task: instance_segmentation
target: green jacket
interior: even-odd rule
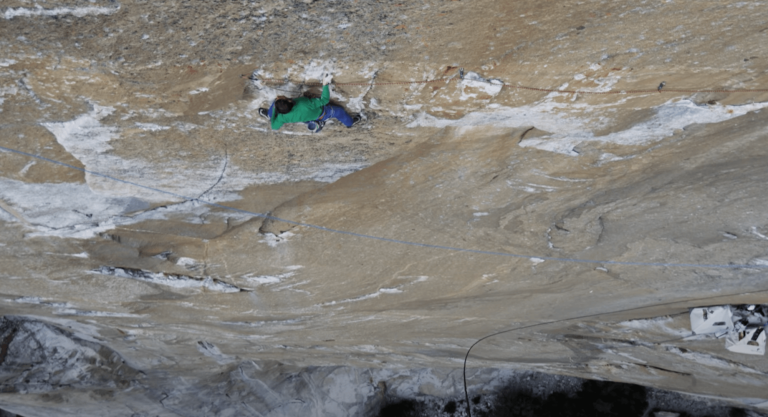
[[[306,122],[318,119],[321,115],[323,111],[323,106],[329,103],[330,94],[328,85],[323,86],[322,94],[320,98],[312,98],[300,97],[293,99],[294,105],[290,112],[285,114],[280,114],[273,110],[273,116],[271,122],[271,128],[276,131],[286,123],[291,123]]]

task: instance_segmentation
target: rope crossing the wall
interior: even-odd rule
[[[554,89],[526,86],[518,84],[514,84],[502,83],[498,84],[488,80],[482,79],[472,79],[471,81],[485,83],[503,88],[553,93],[579,94],[586,95],[611,95],[634,94],[663,93],[682,93],[686,94],[697,93],[767,93],[768,89],[708,89],[666,88],[666,83],[662,82],[658,87],[651,89],[616,90],[600,91]],[[334,82],[334,85],[343,86],[379,86],[402,85],[425,84],[442,82],[447,83],[456,82],[464,80],[463,71],[461,77],[446,77],[429,80],[410,81],[370,82],[354,81],[356,82]],[[260,78],[252,75],[247,77],[254,81],[258,80],[270,84],[285,84],[292,81],[286,79]],[[311,87],[322,86],[321,82],[298,82],[299,85]],[[247,76],[241,75],[242,78]]]
[[[721,264],[679,263],[634,261],[596,260],[535,255],[529,255],[464,248],[401,240],[330,228],[318,225],[281,218],[267,214],[254,212],[223,205],[203,200],[197,197],[191,197],[122,179],[98,172],[82,168],[38,155],[6,147],[0,145],[0,150],[41,160],[125,184],[167,195],[187,201],[195,201],[209,206],[262,218],[333,233],[410,246],[493,256],[500,256],[536,260],[545,260],[572,263],[608,265],[655,267],[680,268],[746,269],[768,269],[768,264],[741,264],[737,263]]]
[[[726,297],[733,297],[753,294],[766,293],[768,289],[758,289],[753,291],[724,294],[680,301],[673,301],[660,303],[605,312],[588,314],[560,319],[553,320],[511,328],[493,333],[480,338],[471,345],[466,352],[463,364],[463,385],[465,396],[467,416],[472,417],[471,406],[469,398],[466,372],[467,364],[471,350],[481,342],[492,337],[521,330],[554,324],[599,317],[604,316],[667,306],[671,306],[681,304],[688,304],[706,301],[716,299],[722,299]],[[667,341],[655,342],[653,343],[658,344],[669,342]],[[675,341],[681,339],[671,339]]]
[[[253,212],[206,201],[199,198],[186,196],[118,178],[98,172],[89,170],[59,161],[8,147],[0,146],[0,151],[33,158],[115,181],[189,201],[196,201],[210,206],[254,216],[339,234],[411,246],[487,255],[546,260],[562,262],[612,265],[698,268],[739,269],[743,268],[766,269],[768,265],[728,264],[693,264],[654,262],[629,262],[606,260],[595,260],[527,255],[461,248],[400,240],[329,228],[322,226],[280,218],[266,214]],[[484,337],[473,343],[467,351],[464,360],[464,388],[468,414],[471,417],[471,409],[466,381],[466,365],[472,348],[481,342],[491,337],[510,332],[553,323],[600,316],[617,312],[615,311],[580,316],[519,327],[498,332]],[[544,89],[520,86],[511,86],[516,88],[533,90],[537,91],[594,94],[651,93],[655,90],[635,90],[615,92],[590,92]],[[409,82],[365,83],[339,83],[339,85],[395,85],[438,82],[442,81],[453,82],[457,78]],[[758,90],[663,90],[669,92],[768,92],[768,88]],[[641,309],[639,307],[621,310],[623,312]],[[661,92],[663,86],[659,86],[658,91]],[[267,82],[273,80],[261,80]],[[753,291],[762,292],[766,290]]]

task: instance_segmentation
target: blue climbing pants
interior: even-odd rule
[[[323,107],[323,113],[319,120],[321,121],[325,121],[331,118],[335,118],[347,127],[351,127],[353,124],[353,119],[342,107],[328,104]]]

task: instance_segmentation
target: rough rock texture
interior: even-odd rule
[[[633,383],[718,398],[728,403],[765,411],[768,366],[763,358],[727,352],[718,339],[690,335],[687,309],[701,305],[765,303],[768,289],[767,146],[768,92],[729,89],[768,89],[768,5],[759,2],[509,1],[330,1],[190,2],[13,0],[0,6],[0,307],[4,316],[1,407],[29,417],[56,410],[73,415],[129,415],[366,415],[380,405],[379,388],[404,375],[414,378],[403,395],[455,397],[461,386],[456,376],[468,347],[484,336],[522,326],[479,343],[468,358],[470,391],[483,393],[515,369]],[[272,133],[255,111],[279,95],[318,94],[315,84],[325,71],[335,74],[334,101],[365,118],[351,130],[332,122],[317,136],[296,124]],[[72,350],[36,347],[42,356],[25,357],[14,343],[37,331],[52,335],[71,327]],[[23,367],[78,351],[47,376],[25,382]],[[299,375],[305,383],[280,385],[285,375]],[[518,86],[582,92],[527,90]],[[643,89],[643,93],[593,94]],[[438,79],[435,83],[385,84]],[[114,356],[131,365],[110,365]]]

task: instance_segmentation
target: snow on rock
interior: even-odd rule
[[[685,99],[677,101],[670,101],[655,108],[656,114],[648,121],[634,125],[627,129],[602,136],[597,136],[586,130],[586,122],[580,131],[573,132],[551,129],[554,135],[523,140],[519,145],[523,147],[530,147],[574,156],[579,154],[572,149],[580,143],[590,141],[623,145],[642,145],[658,141],[673,135],[676,130],[686,128],[694,124],[703,124],[718,123],[757,110],[768,107],[768,103],[759,103],[730,106],[700,106],[690,100]]]
[[[5,316],[0,318],[0,339],[2,343],[0,375],[0,386],[4,392],[33,393],[50,391],[67,385],[76,388],[97,387],[109,390],[119,388],[127,388],[131,380],[138,377],[137,371],[126,364],[119,354],[103,346],[41,321],[18,317]]]
[[[312,60],[304,69],[303,73],[299,76],[304,80],[322,80],[323,76],[328,73],[333,74],[341,74],[336,69],[334,60]]]
[[[212,196],[219,200],[239,198],[232,190],[241,190],[253,182],[253,175],[234,169],[228,169],[228,162],[225,155],[212,155],[205,161],[190,165],[182,159],[167,159],[164,165],[158,166],[141,159],[126,159],[115,154],[110,142],[121,137],[121,128],[102,123],[103,119],[115,112],[115,108],[91,103],[92,110],[66,122],[42,123],[65,149],[85,165],[85,175],[88,186],[98,194],[115,197],[125,197],[132,196],[146,201],[163,202],[193,199],[210,190],[213,184],[217,184],[222,189]],[[169,127],[151,123],[136,123],[140,129],[155,132],[169,130]],[[187,180],[182,182],[174,181],[173,177],[182,171]]]
[[[670,317],[658,317],[660,318],[645,319],[631,320],[618,323],[621,326],[629,329],[641,331],[659,331],[659,332],[677,336],[686,336],[690,334],[689,332],[683,329],[677,329],[669,326],[675,321]]]
[[[729,306],[714,306],[716,307],[698,308],[692,309],[690,313],[691,329],[697,334],[720,333],[725,333],[733,329],[732,314]]]
[[[469,71],[460,82],[461,93],[460,100],[463,101],[473,98],[477,98],[480,91],[486,95],[485,99],[498,95],[501,91],[504,85],[502,81],[494,79],[489,80],[482,77],[477,73]]]
[[[765,355],[766,336],[764,327],[744,328],[742,331],[729,334],[726,338],[726,349],[733,352],[756,355]]]
[[[56,136],[57,140],[67,151],[79,158],[91,158],[112,149],[108,142],[117,136],[118,132],[117,128],[102,125],[100,121],[114,112],[114,107],[92,104],[92,111],[67,122],[43,123],[44,126]]]
[[[287,231],[279,234],[276,234],[268,232],[263,234],[263,239],[258,241],[261,243],[267,243],[270,247],[274,248],[278,246],[278,245],[282,243],[287,242],[290,237],[294,236],[294,233],[290,232],[291,231]]]
[[[67,183],[27,183],[11,179],[0,179],[0,219],[7,221],[18,221],[36,230],[28,236],[52,236],[82,239],[90,238],[119,226],[133,224],[148,220],[165,220],[171,217],[182,217],[190,220],[208,214],[211,206],[198,201],[192,200],[177,204],[163,206],[147,211],[149,205],[146,201],[133,197],[116,197],[94,192],[87,184]],[[229,211],[225,216],[231,220],[245,220],[256,215],[241,211]],[[213,220],[219,215],[210,215]]]
[[[6,202],[28,224],[38,230],[32,236],[42,235],[80,238],[89,238],[100,232],[114,228],[117,216],[147,207],[147,203],[132,197],[113,197],[96,194],[86,184],[66,183],[27,183],[11,179],[0,179],[0,199]]]
[[[724,306],[714,306],[692,309],[690,313],[691,328],[697,334],[713,334],[717,337],[726,336],[726,349],[739,353],[758,355],[764,355],[766,342],[765,329],[768,324],[768,305],[740,305],[734,306],[726,305]]]
[[[217,362],[221,364],[225,364],[233,362],[234,358],[228,355],[223,354],[214,344],[206,341],[197,341],[197,349],[206,356],[210,357],[217,361]]]
[[[457,120],[442,119],[423,113],[406,126],[413,128],[418,127],[446,127],[450,126],[465,127],[477,126],[514,127],[532,126],[550,133],[549,135],[522,140],[519,145],[573,156],[579,155],[572,149],[579,144],[590,141],[623,145],[641,145],[659,141],[674,134],[676,130],[686,128],[694,124],[705,124],[718,123],[768,107],[768,102],[739,105],[721,105],[717,106],[699,105],[688,99],[671,100],[654,108],[655,113],[649,120],[632,126],[624,130],[601,136],[595,136],[591,129],[596,126],[590,117],[579,114],[580,106],[567,106],[546,99],[538,103],[516,107],[500,107],[487,111],[473,112]]]
[[[125,278],[129,278],[170,287],[178,289],[206,289],[211,291],[228,293],[239,292],[241,289],[218,279],[209,277],[200,278],[176,274],[158,273],[129,268],[112,267],[104,266],[94,271],[100,274]]]
[[[78,17],[83,17],[89,15],[110,15],[120,10],[120,4],[114,7],[84,6],[86,7],[64,7],[44,8],[38,5],[34,8],[8,8],[3,14],[4,19],[12,19],[18,17],[54,16],[72,15]]]

